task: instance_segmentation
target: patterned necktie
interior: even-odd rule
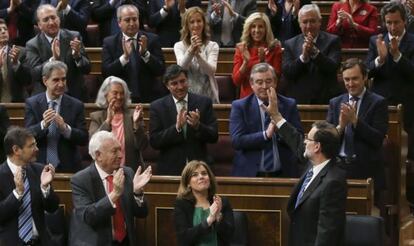
[[[296,204],[295,202],[295,207],[296,209],[301,199],[302,198],[305,191],[305,189],[311,180],[313,175],[313,170],[311,167],[307,173],[304,181],[300,189],[300,191],[297,197]]]
[[[49,126],[48,128],[47,141],[47,163],[51,163],[54,167],[58,166],[60,162],[58,152],[58,145],[60,134],[58,130],[58,128],[55,121],[52,121]],[[49,104],[49,108],[54,110],[57,111],[57,105],[56,101],[50,101]]]
[[[116,206],[115,213],[113,216],[113,223],[114,239],[119,242],[122,242],[126,235],[124,216],[121,206],[120,201],[120,197],[116,202]],[[107,175],[108,191],[112,193],[113,187],[113,175],[109,175],[108,177]]]
[[[354,152],[354,148],[353,144],[354,140],[354,134],[353,130],[352,123],[350,123],[345,127],[344,134],[344,152],[348,158],[353,158],[355,153]],[[350,101],[351,100],[353,107],[355,107],[355,110],[357,110],[357,106],[359,99],[358,97],[351,97]]]
[[[263,150],[263,163],[264,171],[267,172],[272,172],[280,170],[280,161],[277,143],[276,136],[275,132],[271,137],[271,139],[267,142],[265,147]],[[266,131],[271,121],[269,114],[265,112],[264,115],[264,126],[263,130]],[[270,104],[267,102],[263,102],[263,103],[266,107]]]
[[[187,110],[186,101],[184,100],[180,100],[179,102],[178,100],[179,106],[180,104],[179,110],[178,114],[179,113],[183,110],[185,111]],[[185,123],[182,128],[184,138],[186,139],[187,137],[187,123]]]
[[[21,171],[23,172],[24,182],[24,191],[22,199],[22,203],[19,208],[18,215],[19,213],[18,220],[18,224],[19,238],[25,242],[25,243],[32,239],[33,233],[33,221],[31,209],[31,201],[30,188],[28,180],[25,169]]]

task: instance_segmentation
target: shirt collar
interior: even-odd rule
[[[106,173],[95,161],[95,166],[101,179],[102,180],[106,180],[107,177],[111,175],[112,175],[114,174],[110,174]]]
[[[47,92],[45,93],[46,95],[47,103],[49,104],[50,101],[54,101],[58,104],[56,105],[60,105],[61,104],[62,96],[64,95],[59,96],[57,99],[53,100],[49,97]]]
[[[56,38],[58,39],[59,41],[60,34],[60,30],[59,30],[57,35],[56,36],[55,38],[54,36],[54,38],[47,35],[45,32],[44,34],[49,43],[51,43],[53,39]]]
[[[361,100],[362,99],[366,92],[366,87],[364,87],[363,91],[358,95],[356,97],[360,98],[358,99]],[[349,94],[348,95],[349,100],[351,100],[351,98],[355,96],[352,96]]]
[[[402,34],[399,38],[398,41],[398,43],[399,45],[404,36],[406,32],[406,30],[404,29]],[[388,32],[388,36],[389,40],[391,40],[393,36]]]
[[[188,103],[188,93],[187,93],[183,100],[187,103]],[[173,99],[175,104],[177,104],[178,101],[182,101],[180,100],[176,99],[173,95],[172,97]]]
[[[129,36],[124,33],[121,34],[123,34],[123,38],[126,40],[130,40],[128,39],[133,38],[136,40],[137,40],[138,34],[137,32],[133,37],[131,37]]]
[[[313,171],[313,176],[315,176],[328,164],[331,159],[329,159],[317,165],[313,165],[312,169]]]
[[[21,167],[15,164],[8,158],[7,159],[7,163],[13,175],[15,175],[18,169],[19,168]]]

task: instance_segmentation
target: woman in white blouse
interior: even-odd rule
[[[174,45],[174,50],[178,65],[189,71],[188,72],[189,91],[193,93],[206,96],[212,99],[214,103],[219,103],[219,95],[217,82],[214,75],[215,75],[219,50],[219,46],[216,42],[210,41],[209,25],[206,21],[205,15],[201,8],[197,7],[194,7],[187,9],[182,19],[181,40]]]

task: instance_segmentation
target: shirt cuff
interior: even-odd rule
[[[402,54],[401,51],[397,59],[393,59],[394,62],[397,63],[399,62],[402,57]]]
[[[62,134],[66,139],[70,138],[71,134],[71,127],[67,124],[66,123],[66,127],[65,129],[62,133]]]
[[[141,207],[143,205],[144,201],[144,193],[140,194],[142,195],[135,195],[134,193],[134,198],[136,202],[138,205],[139,206]]]
[[[276,123],[276,126],[279,130],[281,128],[286,121],[283,117],[281,120]]]
[[[375,65],[375,67],[379,67],[383,65],[384,63],[381,64],[379,61],[380,57],[379,59],[379,55],[374,61]]]
[[[119,59],[122,66],[125,66],[128,62],[129,64],[129,59],[124,55],[122,55]]]
[[[45,128],[44,124],[45,124],[44,120],[43,119],[40,123],[41,130],[44,130]]]
[[[266,135],[266,131],[263,131],[263,134],[264,140],[268,140],[267,136]]]
[[[165,18],[168,14],[168,12],[163,9],[165,8],[161,8],[160,11],[161,18]]]
[[[45,188],[47,189],[43,189],[41,185],[40,187],[42,192],[43,197],[46,198],[49,196],[50,192],[50,184]]]
[[[13,191],[13,193],[16,199],[20,201],[22,199],[23,195],[19,195],[16,190],[15,188]]]
[[[116,208],[116,204],[114,203],[113,202],[110,198],[109,195],[109,193],[107,196],[109,201],[110,201],[111,206],[114,208]]]
[[[147,63],[149,62],[150,57],[150,53],[148,50],[144,53],[145,54],[141,56],[144,62]]]
[[[69,4],[67,4],[66,8],[63,10],[62,11],[63,14],[66,15],[70,12],[71,8]]]
[[[309,62],[309,58],[305,60],[303,55],[300,55],[299,59],[300,59],[302,63],[308,63]]]

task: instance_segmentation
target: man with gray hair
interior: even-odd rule
[[[284,77],[283,82],[284,92],[287,96],[295,98],[299,104],[327,104],[330,98],[336,95],[340,92],[337,80],[337,71],[339,67],[341,59],[341,48],[340,39],[338,36],[321,31],[321,15],[318,6],[314,4],[306,4],[299,11],[299,23],[302,33],[286,41],[284,48],[282,69]]]
[[[266,63],[259,63],[253,67],[250,76],[250,84],[254,93],[245,98],[233,101],[230,116],[230,133],[232,140],[232,144],[236,151],[232,173],[235,176],[253,177],[257,176],[262,177],[299,177],[299,171],[296,158],[283,139],[279,137],[278,133],[274,124],[271,124],[270,119],[263,109],[268,103],[267,89],[272,88],[276,89],[278,80],[273,67]],[[277,95],[279,110],[284,117],[300,132],[303,132],[300,121],[295,99]]]
[[[68,66],[67,73],[68,88],[67,89],[68,94],[81,100],[86,102],[87,96],[83,75],[88,74],[91,68],[90,63],[78,32],[70,31],[66,29],[60,28],[60,19],[55,8],[50,4],[40,5],[36,12],[37,24],[41,32],[27,42],[26,46],[27,54],[26,61],[31,68],[32,80],[34,84],[34,93],[42,92],[45,88],[42,82],[42,68],[47,61],[58,60],[63,62]]]
[[[159,40],[157,35],[139,30],[139,10],[133,5],[121,5],[117,10],[118,24],[121,30],[118,34],[108,37],[103,41],[102,60],[102,70],[104,77],[113,75],[121,78],[126,81],[131,92],[131,99],[133,103],[149,103],[165,94],[165,89],[158,78],[164,74],[165,66],[164,59]]]
[[[84,116],[84,106],[82,102],[77,99],[65,94],[67,65],[60,61],[50,61],[44,65],[42,73],[43,83],[46,87],[46,92],[35,95],[26,100],[25,111],[25,126],[31,130],[34,134],[39,148],[38,161],[42,163],[52,163],[57,171],[70,172],[74,172],[80,169],[80,154],[78,150],[78,145],[85,145],[89,139]]]
[[[137,232],[135,224],[135,217],[144,218],[148,215],[148,209],[144,197],[143,188],[149,181],[152,175],[151,166],[141,173],[141,168],[140,166],[135,174],[131,168],[126,166],[121,167],[122,152],[120,143],[112,133],[105,131],[98,131],[91,138],[89,145],[89,153],[92,157],[94,161],[90,166],[79,172],[74,175],[71,180],[73,203],[74,207],[71,224],[70,237],[69,245],[88,245],[92,246],[111,245],[137,245]]]

